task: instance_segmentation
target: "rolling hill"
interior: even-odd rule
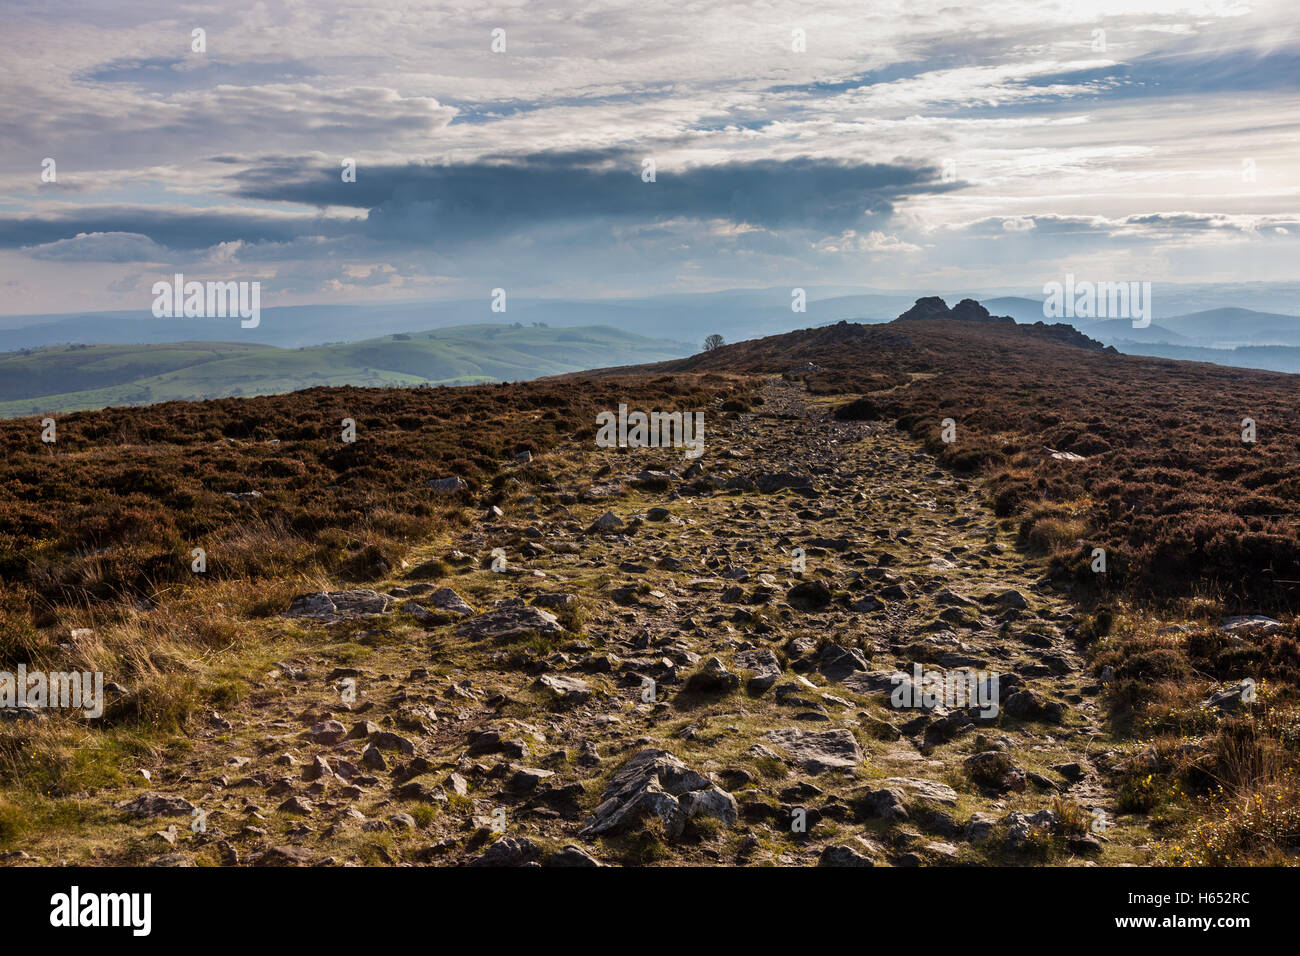
[[[373,387],[455,385],[524,380],[612,364],[658,361],[687,354],[688,347],[602,326],[555,328],[473,325],[414,333],[400,333],[353,343],[289,349],[266,345],[219,342],[190,342],[147,345],[67,345],[0,355],[0,418],[166,401],[284,393],[314,386],[351,385]]]
[[[1275,345],[1241,346],[1233,348],[1217,348],[1196,347],[1158,342],[1141,343],[1135,342],[1118,342],[1115,348],[1127,354],[1164,358],[1188,362],[1204,362],[1232,368],[1253,369],[1300,374],[1300,347]]]
[[[1198,344],[1214,347],[1230,347],[1238,345],[1273,345],[1300,346],[1300,319],[1291,315],[1256,311],[1250,309],[1230,307],[1207,310],[1172,317],[1162,321],[1165,326],[1184,337],[1199,340]]]
[[[1134,343],[1184,345],[1208,349],[1228,349],[1241,345],[1300,346],[1300,318],[1294,315],[1237,307],[1224,307],[1181,313],[1171,312],[1171,306],[1182,304],[1184,297],[1158,295],[1153,305],[1157,320],[1145,328],[1134,328],[1129,319],[1066,319],[1086,334],[1110,344]],[[1044,320],[1042,300],[1011,296],[979,299],[993,314],[1013,316],[1021,324]]]
[[[1191,339],[1174,331],[1166,325],[1154,322],[1146,327],[1134,327],[1131,319],[1107,319],[1089,322],[1078,320],[1072,322],[1080,331],[1100,341],[1120,347],[1124,344],[1194,344]]]

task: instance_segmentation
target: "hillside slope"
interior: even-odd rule
[[[1294,598],[1299,436],[1289,420],[1300,378],[1122,356],[1066,327],[1016,326],[968,305],[922,300],[903,322],[808,329],[663,363],[521,384],[450,389],[314,389],[290,395],[78,413],[59,418],[59,442],[45,446],[32,418],[0,429],[0,656],[33,668],[103,671],[111,689],[102,722],[54,711],[0,723],[0,845],[19,862],[210,864],[884,865],[1289,862],[1299,850],[1300,633]],[[702,458],[668,447],[609,448],[595,442],[597,415],[621,406],[704,415]],[[1259,421],[1256,442],[1240,441],[1241,405]],[[166,827],[199,810],[207,828]],[[355,443],[339,437],[343,415],[359,424]]]
[[[315,386],[351,385],[369,387],[459,384],[523,380],[622,361],[654,360],[682,353],[680,346],[602,326],[575,328],[547,328],[477,325],[395,335],[346,344],[286,349],[265,345],[196,342],[158,345],[71,345],[0,355],[0,418],[165,401],[281,393]],[[73,381],[81,388],[67,391]]]
[[[745,342],[644,368],[655,373],[715,371],[788,374],[821,394],[870,394],[864,415],[893,420],[958,470],[986,472],[999,515],[1023,518],[1027,536],[1056,527],[1053,557],[1085,586],[1137,587],[1141,593],[1183,594],[1201,587],[1239,607],[1296,609],[1300,594],[1300,476],[1297,472],[1300,423],[1290,410],[1300,405],[1300,376],[1117,354],[1065,325],[1025,325],[929,318],[870,325],[843,323]],[[1106,548],[1113,559],[1104,580],[1087,572],[1092,547]],[[942,441],[942,421],[955,422],[955,441]],[[1044,448],[1080,456],[1075,462],[1053,458]],[[1252,441],[1243,441],[1244,420],[1256,423]],[[600,375],[628,374],[628,369],[610,369]]]

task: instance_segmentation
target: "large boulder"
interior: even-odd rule
[[[829,644],[823,651],[819,660],[818,669],[828,680],[841,681],[851,674],[869,670],[869,664],[862,652],[855,648],[846,648],[836,644]]]
[[[866,817],[879,817],[896,821],[908,820],[910,814],[909,807],[930,805],[955,806],[958,798],[955,789],[945,784],[923,778],[892,777],[884,779],[879,787],[873,786],[861,788],[851,793],[850,802]]]
[[[520,837],[503,837],[495,842],[480,856],[468,864],[474,867],[516,867],[534,864],[541,856],[541,849],[530,840]]]
[[[787,592],[787,600],[789,604],[799,610],[812,611],[819,611],[827,607],[833,598],[833,594],[829,587],[819,578],[797,584]]]
[[[573,704],[585,702],[591,697],[592,691],[589,683],[574,677],[550,674],[541,676],[535,684],[551,696],[554,700],[560,703]]]
[[[700,670],[689,676],[683,689],[693,693],[722,695],[729,693],[739,686],[740,680],[738,676],[727,669],[720,659],[712,656]]]
[[[1006,698],[1003,707],[1007,714],[1022,720],[1041,721],[1053,723],[1060,723],[1064,720],[1065,706],[1059,702],[1044,698],[1027,688],[1016,691]]]
[[[625,526],[625,522],[611,511],[607,511],[596,519],[587,529],[587,534],[596,534],[614,531],[621,529]]]
[[[860,838],[855,837],[851,844],[829,845],[824,848],[817,864],[823,867],[854,867],[861,868],[874,866],[875,862],[871,852],[875,848]]]
[[[1045,809],[1031,815],[1020,812],[1011,812],[1001,821],[1007,826],[1006,849],[1010,852],[1018,852],[1026,849],[1035,838],[1042,839],[1049,837],[1059,831],[1062,821],[1054,809]]]

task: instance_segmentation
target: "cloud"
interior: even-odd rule
[[[808,157],[746,161],[656,169],[654,182],[643,181],[642,157],[625,151],[588,151],[538,153],[462,164],[359,167],[356,183],[344,183],[334,169],[293,177],[293,166],[278,165],[237,174],[241,199],[368,208],[365,232],[370,238],[438,243],[461,239],[478,239],[534,229],[550,223],[588,220],[654,222],[676,219],[717,220],[770,229],[808,229],[824,234],[865,222],[887,222],[897,202],[913,195],[949,191],[954,185],[941,183],[938,169],[923,165],[852,163]]]
[[[359,167],[356,183],[345,183],[336,170],[313,168],[304,174],[300,160],[285,159],[234,174],[239,205],[208,209],[148,206],[60,206],[43,216],[0,216],[0,247],[20,247],[33,257],[71,261],[168,261],[201,255],[210,264],[323,256],[398,255],[402,250],[443,249],[507,237],[541,237],[552,227],[565,229],[569,243],[605,243],[615,225],[665,228],[675,244],[704,224],[715,241],[769,249],[794,245],[793,234],[805,232],[817,238],[849,232],[860,249],[902,251],[909,247],[879,229],[862,228],[888,223],[900,201],[959,188],[940,181],[939,170],[924,165],[851,163],[802,157],[657,169],[654,182],[643,182],[640,157],[620,151],[590,150],[493,158],[481,163]],[[267,208],[267,203],[318,205],[318,214]],[[356,212],[326,215],[323,208]]]
[[[1264,91],[1294,92],[1300,89],[1300,47],[1285,45],[1277,49],[1260,50],[1246,45],[1217,50],[1196,49],[1195,40],[1189,39],[1176,45],[1168,44],[1126,62],[1116,62],[1027,77],[1019,82],[1026,87],[1049,87],[1058,84],[1086,88],[1112,99],[1184,97],[1196,94],[1241,94]],[[1279,37],[1284,45],[1287,38]]]
[[[199,57],[136,57],[120,59],[97,65],[77,77],[90,82],[128,84],[137,88],[166,93],[182,90],[200,90],[219,85],[252,86],[313,78],[322,74],[322,68],[297,60],[239,60],[225,61],[215,55]]]
[[[52,261],[75,262],[102,262],[121,263],[158,262],[166,259],[167,251],[145,235],[131,232],[95,232],[91,233],[80,233],[74,237],[25,248],[25,252],[34,258]]]
[[[122,206],[91,206],[67,209],[40,216],[0,216],[0,248],[23,248],[43,258],[67,258],[71,261],[91,261],[72,258],[87,251],[120,249],[120,254],[157,251],[157,246],[172,250],[202,250],[227,242],[285,242],[303,235],[336,235],[356,227],[340,220],[317,216],[248,209],[204,209],[126,205]],[[141,261],[134,258],[99,261]],[[149,251],[139,240],[154,244]]]
[[[414,289],[561,288],[587,295],[784,281],[921,285],[949,275],[965,287],[1038,278],[1062,261],[1103,256],[1159,274],[1215,270],[1249,279],[1292,277],[1300,169],[1293,161],[1300,68],[1300,24],[1286,0],[1104,0],[1081,6],[1050,0],[990,0],[973,7],[935,0],[865,6],[856,0],[769,0],[759,12],[733,0],[668,9],[629,0],[494,12],[467,0],[443,3],[256,3],[209,10],[199,21],[161,0],[133,0],[101,7],[56,2],[31,15],[15,9],[0,40],[0,282],[19,282],[24,296],[7,307],[28,312],[96,299],[111,308],[140,263],[250,270],[298,301],[409,296]],[[39,183],[42,156],[58,159],[59,184]],[[491,27],[508,28],[508,53],[488,51]],[[193,26],[207,29],[207,53],[189,51]],[[357,183],[340,181],[342,158],[357,159]],[[959,181],[944,184],[935,170],[954,160]],[[656,159],[656,183],[641,182],[643,158]],[[806,31],[806,51],[791,49],[793,27]],[[1106,29],[1105,49],[1092,49],[1097,26]],[[1258,176],[1243,181],[1243,160]]]
[[[895,235],[887,234],[879,230],[872,230],[866,235],[859,235],[855,230],[846,230],[837,237],[816,243],[816,248],[829,253],[854,252],[897,253],[913,253],[922,251],[922,247],[908,242]]]
[[[1180,239],[1193,240],[1202,234],[1250,232],[1300,223],[1300,217],[1282,215],[1270,216],[1182,211],[1142,213],[1118,217],[1048,215],[1019,217],[1011,219],[985,219],[964,223],[950,224],[948,231],[975,236],[994,236],[998,233],[1021,233],[1033,231],[1040,233],[1039,238],[1092,236],[1110,239],[1141,237],[1148,239]]]

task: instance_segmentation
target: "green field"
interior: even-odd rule
[[[682,356],[687,350],[677,343],[647,338],[604,326],[554,328],[476,325],[397,335],[350,343],[286,349],[272,346],[209,342],[193,342],[147,345],[65,345],[0,354],[0,418],[169,401],[283,393],[320,385],[392,386],[453,385],[523,380],[593,368],[653,362]]]

